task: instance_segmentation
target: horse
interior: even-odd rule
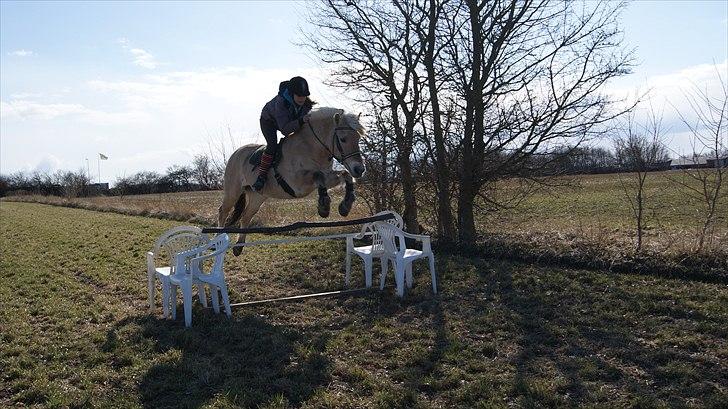
[[[226,164],[223,183],[224,191],[223,199],[218,212],[218,227],[229,227],[240,221],[240,228],[246,228],[267,198],[281,199],[306,196],[318,189],[318,215],[324,218],[329,216],[331,200],[327,190],[344,183],[346,187],[344,198],[337,208],[342,217],[348,215],[355,199],[354,188],[354,179],[362,176],[365,171],[365,164],[358,144],[366,129],[359,123],[359,115],[354,115],[337,108],[323,107],[310,111],[310,119],[296,132],[283,138],[279,143],[273,165],[269,171],[268,180],[261,192],[256,192],[250,186],[257,178],[257,165],[265,145],[250,144],[238,148],[230,157]],[[345,167],[346,171],[335,171],[332,164],[334,158]],[[240,234],[236,244],[245,242],[246,234]],[[236,257],[242,252],[242,247],[234,247],[233,252]]]

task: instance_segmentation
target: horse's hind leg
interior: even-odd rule
[[[254,191],[247,189],[246,192],[246,203],[240,222],[240,227],[244,228],[248,226],[253,217],[259,210],[266,199],[266,197]],[[243,246],[233,247],[233,255],[238,256],[242,253]],[[236,244],[245,243],[246,238],[246,234],[239,234]]]
[[[225,190],[222,202],[218,210],[218,227],[225,227],[225,223],[231,209],[233,208],[243,192],[241,185],[236,185],[234,186],[230,186],[230,188]]]

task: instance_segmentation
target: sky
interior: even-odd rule
[[[162,172],[171,165],[190,163],[196,154],[207,154],[222,142],[238,144],[263,142],[257,121],[264,103],[275,95],[279,82],[298,74],[308,78],[315,99],[325,106],[356,109],[340,90],[325,86],[326,68],[297,43],[301,41],[300,29],[305,27],[305,2],[95,2],[4,2],[0,0],[0,173],[88,169],[93,179],[113,183],[116,178],[145,170]],[[630,4],[622,16],[625,46],[635,48],[638,65],[632,74],[608,84],[606,91],[622,99],[650,90],[651,104],[663,112],[669,146],[676,155],[689,152],[686,133],[674,111],[685,108],[684,91],[695,85],[716,91],[716,67],[724,78],[728,77],[728,1],[652,1],[638,0]],[[109,160],[98,161],[100,152]]]

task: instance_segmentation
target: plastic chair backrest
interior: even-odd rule
[[[222,270],[226,250],[227,251],[230,241],[228,234],[223,233],[214,237],[206,244],[204,249],[202,249],[201,256],[214,256],[214,261],[209,273],[205,273],[200,265],[199,271],[195,270],[199,274],[222,275],[223,269]]]
[[[374,222],[365,226],[365,228],[370,230],[372,237],[372,250],[375,252],[381,252],[385,250],[385,247],[383,247],[383,243],[378,231],[375,227]],[[384,211],[376,214],[375,216],[390,213],[394,214],[395,218],[375,223],[382,223],[389,224],[401,229],[403,225],[403,221],[400,215],[395,212],[391,211]]]
[[[166,231],[156,242],[152,252],[157,256],[164,254],[173,273],[175,269],[175,254],[192,249],[208,242],[208,236],[201,233],[201,229],[193,226],[179,226]]]
[[[385,222],[379,221],[381,222],[375,222],[373,226],[378,235],[381,244],[386,252],[394,254],[400,251],[396,243],[397,238],[400,234],[401,229],[395,225],[391,223]],[[402,243],[401,238],[400,241]]]

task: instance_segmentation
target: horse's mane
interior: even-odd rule
[[[360,133],[364,133],[364,128],[359,121],[358,115],[347,113],[342,109],[338,108],[330,107],[320,107],[315,109],[310,112],[311,116],[311,120],[314,122],[322,121],[331,120],[336,113],[343,114],[344,121],[350,126]]]

